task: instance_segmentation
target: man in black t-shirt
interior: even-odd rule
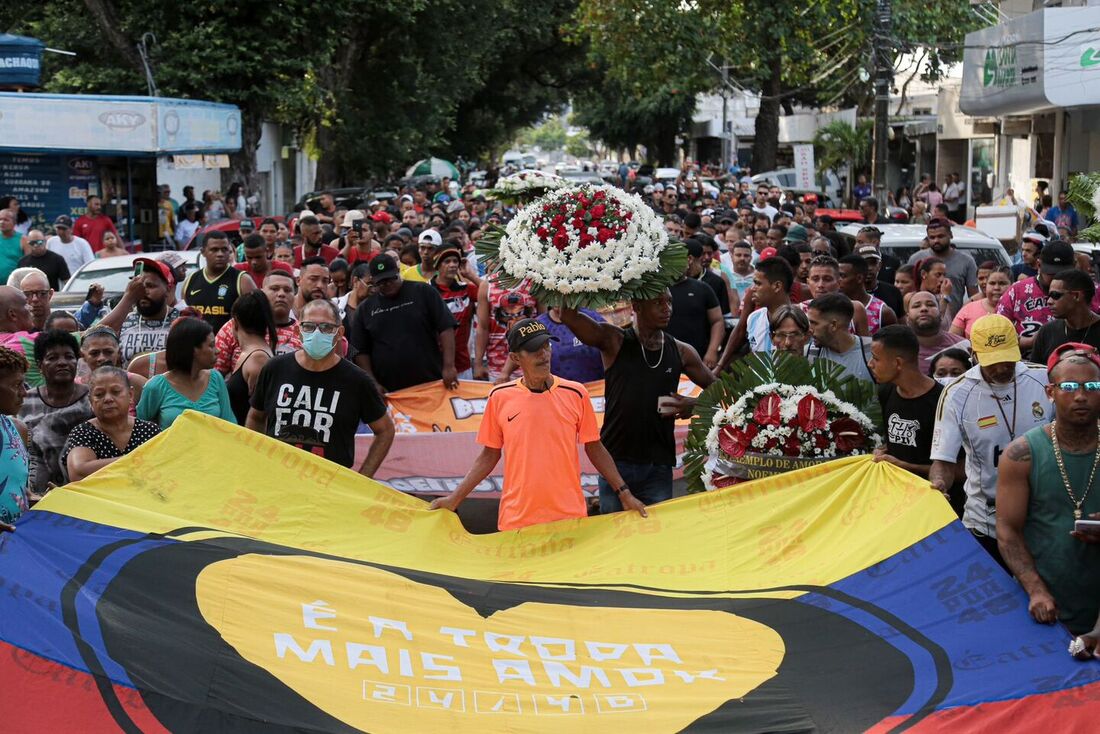
[[[57,292],[70,279],[70,272],[66,260],[60,255],[47,249],[46,244],[46,239],[40,230],[31,230],[27,236],[27,241],[31,251],[17,262],[19,267],[34,267],[41,271],[46,277],[50,288]]]
[[[918,370],[918,360],[920,345],[916,335],[908,326],[890,325],[881,328],[873,337],[868,367],[879,385],[879,395],[886,431],[886,446],[875,451],[875,461],[886,461],[920,476],[927,477],[931,466],[930,457],[935,414],[943,386]]]
[[[326,299],[316,299],[304,306],[299,324],[303,343],[302,348],[292,353],[274,357],[263,367],[250,400],[250,408],[246,422],[248,428],[296,446],[348,468],[353,467],[356,435],[360,422],[367,423],[374,435],[368,454],[359,468],[361,474],[372,477],[384,459],[393,441],[395,430],[374,383],[366,373],[337,354],[335,348],[344,335],[337,307]]]
[[[698,279],[702,271],[703,248],[699,240],[689,239],[685,242],[688,252],[688,264],[685,277],[670,287],[672,298],[672,314],[667,330],[675,338],[694,347],[709,370],[717,365],[719,348],[724,338],[725,326],[717,296],[711,287]]]
[[[455,350],[455,321],[436,289],[427,283],[403,281],[397,262],[390,256],[383,254],[375,257],[370,264],[370,275],[376,292],[357,307],[351,342],[356,351],[355,362],[377,381],[381,390],[387,392],[442,379],[447,389],[455,389],[458,383],[454,360]]]
[[[1095,286],[1090,275],[1080,270],[1068,269],[1054,276],[1047,292],[1047,300],[1053,318],[1039,329],[1035,336],[1029,359],[1037,364],[1046,364],[1050,354],[1060,345],[1071,342],[1084,343],[1100,349],[1100,317],[1091,310],[1091,303],[1095,294]]]

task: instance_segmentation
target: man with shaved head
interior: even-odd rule
[[[37,270],[33,270],[22,277],[19,287],[26,299],[28,307],[32,317],[32,331],[42,331],[51,311],[51,304],[54,293],[45,274]]]
[[[965,349],[969,347],[969,342],[961,337],[943,330],[941,313],[938,300],[934,295],[926,291],[919,291],[911,296],[907,312],[908,324],[916,334],[920,343],[919,362],[919,369],[922,374],[928,374],[932,358],[941,351],[953,346]]]

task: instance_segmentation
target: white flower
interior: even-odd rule
[[[548,288],[562,292],[620,291],[628,283],[660,268],[659,254],[668,244],[668,237],[660,219],[639,197],[610,186],[581,185],[555,189],[523,208],[507,225],[499,247],[499,259],[503,270],[514,277],[527,278]],[[608,211],[631,216],[629,222],[624,218],[621,232],[603,243],[594,240],[581,248],[580,233],[569,218],[561,224],[567,241],[560,250],[551,242],[544,242],[537,233],[540,226],[550,229],[551,216],[544,212],[544,207],[556,208],[563,201],[573,206],[575,194],[581,193],[590,198],[599,191],[605,192],[603,203]],[[598,228],[585,223],[584,234],[595,239],[599,233]],[[536,180],[533,172],[524,172],[530,174],[520,180],[528,182]],[[561,283],[568,283],[568,291],[561,289]],[[502,180],[518,179],[523,173]]]
[[[1092,202],[1093,208],[1099,218],[1100,216],[1100,185],[1094,191],[1092,195]]]

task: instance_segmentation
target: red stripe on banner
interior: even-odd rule
[[[1006,734],[1014,732],[1082,732],[1099,730],[1096,705],[1100,700],[1100,681],[1077,687],[1010,700],[990,702],[936,711],[905,732],[936,732],[940,734],[968,734],[979,731]],[[889,717],[867,731],[873,734],[884,734],[905,723],[909,717]],[[1091,667],[1100,663],[1082,663]]]
[[[109,710],[92,675],[46,659],[20,648],[0,642],[0,689],[7,704],[0,713],[0,730],[7,734],[38,734],[58,732],[79,732],[83,734],[114,733],[120,731],[120,726]],[[124,712],[144,734],[170,734],[146,707],[138,691],[132,688],[112,684],[112,689]]]

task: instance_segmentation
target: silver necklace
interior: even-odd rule
[[[646,346],[639,337],[639,343],[644,362],[651,369],[655,369],[660,366],[661,362],[663,361],[664,347],[664,334],[663,330],[660,334],[661,338],[659,347],[660,353],[656,364],[650,364],[646,355]]]

